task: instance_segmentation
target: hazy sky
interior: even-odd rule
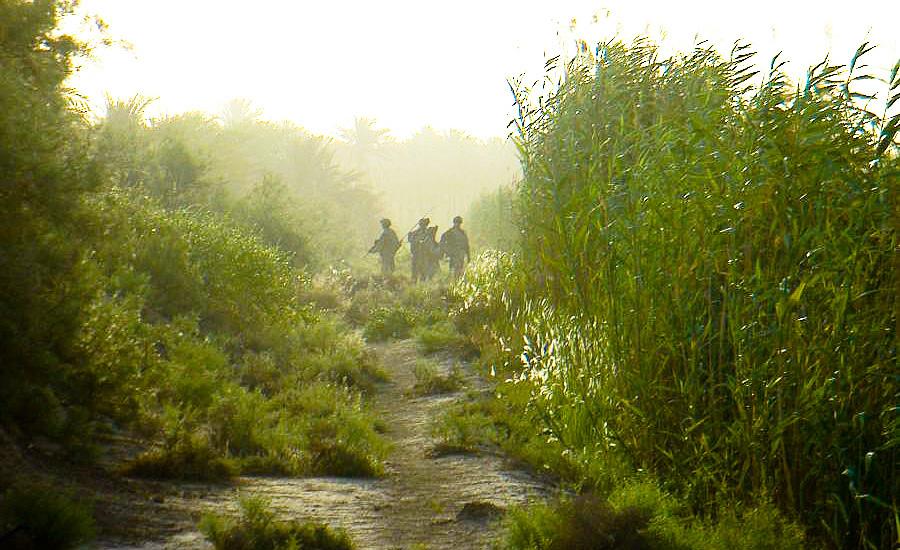
[[[332,134],[351,125],[354,116],[371,116],[401,138],[428,124],[438,129],[458,128],[480,137],[505,136],[513,111],[506,79],[524,72],[537,78],[546,57],[570,48],[576,36],[594,41],[615,35],[629,39],[640,33],[660,40],[667,49],[690,49],[697,35],[727,49],[738,37],[752,41],[764,60],[782,49],[796,75],[831,51],[833,61],[846,63],[862,40],[869,40],[880,45],[868,58],[884,77],[900,54],[896,26],[900,18],[900,1],[840,2],[835,1],[763,0],[752,2],[703,1],[465,0],[442,2],[423,0],[285,0],[82,0],[82,11],[99,15],[110,25],[110,37],[130,43],[132,48],[105,48],[72,82],[100,106],[105,93],[124,98],[137,93],[158,98],[152,113],[198,110],[217,113],[230,98],[248,98],[264,111],[265,119],[289,119],[317,133]]]

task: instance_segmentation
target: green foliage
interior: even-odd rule
[[[634,508],[614,509],[607,503],[593,496],[582,496],[572,500],[563,500],[553,505],[541,505],[512,511],[507,524],[507,533],[504,548],[528,550],[559,550],[571,548],[603,550],[607,549],[648,550],[674,547],[662,545],[656,536],[647,530],[650,518],[644,511]]]
[[[420,395],[433,395],[457,392],[463,387],[464,383],[462,373],[458,365],[454,365],[448,373],[444,374],[440,373],[437,366],[432,362],[424,360],[417,360],[414,366],[414,374],[416,381],[413,387],[413,393]]]
[[[353,550],[355,546],[348,535],[342,530],[333,530],[324,524],[293,521],[286,522],[278,521],[270,508],[270,503],[262,498],[245,497],[240,500],[242,515],[238,521],[210,514],[204,516],[200,524],[200,529],[217,550],[283,550],[296,549],[325,550]]]
[[[372,279],[364,282],[366,289],[355,292],[346,310],[347,317],[353,322],[364,322],[364,335],[367,341],[382,341],[392,338],[404,339],[410,337],[414,332],[418,336],[425,335],[425,340],[433,336],[432,343],[437,344],[444,339],[448,344],[453,338],[450,334],[451,328],[447,323],[446,289],[438,286],[396,284],[396,281],[383,281]]]
[[[483,194],[471,204],[465,217],[473,249],[478,250],[495,250],[508,252],[515,250],[519,241],[520,230],[517,224],[519,220],[516,203],[517,197],[514,187],[506,186]],[[528,227],[527,220],[521,220],[524,229]]]
[[[72,401],[84,407],[85,401],[68,388],[61,376],[67,366],[84,361],[75,345],[83,314],[98,291],[92,268],[78,245],[81,211],[72,204],[71,198],[100,184],[98,168],[87,153],[89,149],[80,114],[73,108],[72,99],[62,86],[71,71],[74,59],[86,52],[86,46],[53,29],[61,17],[73,11],[73,2],[34,2],[14,1],[0,5],[0,215],[4,220],[0,236],[0,357],[0,420],[42,433],[58,435],[61,430],[78,431],[61,413],[61,403]],[[46,416],[32,413],[46,410]]]
[[[339,386],[317,384],[300,389],[285,390],[273,399],[273,408],[279,412],[279,429],[273,433],[279,434],[280,447],[275,447],[280,454],[296,456],[303,473],[307,475],[341,475],[351,477],[363,477],[378,476],[384,472],[382,461],[387,451],[385,444],[375,431],[375,422],[371,413],[363,404],[358,394]],[[299,427],[299,439],[291,438],[291,422]]]
[[[432,434],[439,439],[435,452],[439,454],[464,452],[469,453],[475,452],[484,445],[496,441],[497,435],[493,418],[476,404],[464,402],[450,409],[444,415],[437,419],[432,427]]]
[[[592,470],[591,464],[620,463],[651,472],[686,496],[693,510],[711,510],[724,499],[751,500],[763,493],[832,545],[886,547],[896,541],[897,445],[890,432],[896,410],[896,310],[892,300],[895,203],[892,193],[898,173],[895,115],[875,116],[854,103],[853,87],[868,74],[824,64],[810,70],[806,83],[795,92],[776,62],[760,88],[746,88],[748,48],[738,46],[729,60],[701,47],[682,58],[660,59],[654,45],[640,40],[632,45],[601,43],[596,56],[586,51],[566,66],[557,91],[539,101],[524,88],[517,90],[522,116],[517,120],[525,177],[519,188],[519,216],[529,224],[516,254],[483,256],[454,289],[457,324],[480,343],[523,358],[513,377],[530,395],[525,407],[553,441]],[[888,95],[896,93],[900,80],[890,75]]]
[[[74,2],[13,2],[0,6],[0,158],[0,212],[6,221],[0,234],[0,423],[18,437],[46,436],[63,443],[71,459],[90,456],[94,433],[104,426],[139,431],[151,449],[126,467],[128,474],[181,479],[223,479],[235,474],[237,465],[259,472],[373,475],[380,472],[384,449],[360,395],[384,377],[362,342],[331,316],[301,302],[302,290],[310,291],[312,277],[303,271],[334,242],[334,223],[373,216],[371,196],[333,166],[327,146],[296,128],[263,124],[250,117],[232,117],[225,127],[207,116],[193,114],[153,121],[144,115],[150,99],[108,100],[106,117],[91,127],[62,84],[71,71],[72,60],[87,48],[54,29],[60,17],[71,12]],[[305,213],[330,209],[340,214],[334,221],[301,223]],[[313,399],[328,399],[327,418],[320,418]],[[356,218],[350,218],[352,208],[336,208],[357,198]],[[305,193],[322,186],[312,199]]]
[[[419,326],[415,328],[413,332],[422,349],[425,353],[429,354],[441,351],[447,351],[459,354],[464,355],[473,351],[472,347],[468,340],[464,335],[460,334],[451,321],[445,320],[426,326]]]
[[[184,434],[183,437],[168,443],[165,447],[145,452],[122,468],[122,473],[129,476],[157,479],[165,479],[212,482],[227,481],[238,473],[237,467],[230,461],[222,458],[220,453],[215,450],[203,436],[195,434]]]
[[[291,254],[294,265],[304,268],[313,268],[316,262],[307,231],[300,217],[300,210],[285,186],[272,176],[267,174],[261,182],[235,204],[233,211],[234,218],[257,230],[264,241]]]
[[[415,324],[415,314],[408,308],[399,305],[398,307],[380,307],[372,311],[364,329],[364,335],[367,341],[384,341],[390,339],[404,339],[409,337]]]
[[[806,547],[803,531],[798,525],[785,519],[771,504],[765,503],[749,510],[735,504],[719,510],[715,521],[690,517],[676,499],[662,492],[655,484],[645,481],[631,481],[625,483],[605,500],[596,495],[585,495],[513,510],[505,522],[505,533],[502,547],[512,549],[596,548],[705,550],[728,548],[747,549],[796,550]]]
[[[95,534],[94,520],[89,506],[82,500],[74,498],[71,492],[57,488],[33,485],[15,485],[4,492],[0,498],[0,529],[4,535],[8,535],[4,542],[23,548],[58,550],[78,547],[91,541]]]

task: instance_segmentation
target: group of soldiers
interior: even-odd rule
[[[461,227],[463,219],[457,215],[453,220],[453,227],[442,233],[439,242],[436,238],[438,227],[430,225],[430,219],[426,217],[419,220],[417,224],[407,235],[411,258],[411,276],[413,282],[428,281],[438,273],[440,260],[444,257],[448,258],[450,271],[453,278],[458,279],[462,274],[466,263],[470,258],[470,250],[467,235]],[[401,246],[401,242],[393,229],[389,219],[381,219],[382,233],[371,248],[368,253],[378,253],[381,259],[382,274],[386,276],[392,275],[395,269],[395,255]]]

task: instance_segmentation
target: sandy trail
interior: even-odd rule
[[[457,549],[488,548],[497,533],[498,525],[489,515],[460,513],[467,504],[481,505],[480,510],[490,509],[489,504],[501,509],[547,496],[551,489],[541,480],[512,468],[498,455],[487,454],[429,457],[435,443],[430,434],[431,422],[454,402],[466,398],[463,392],[439,396],[415,397],[409,393],[415,382],[414,365],[421,356],[414,342],[406,340],[374,347],[391,379],[382,385],[372,400],[374,410],[380,415],[388,429],[385,436],[393,448],[386,462],[386,474],[382,478],[367,480],[336,478],[241,478],[235,486],[180,485],[175,488],[160,484],[160,495],[153,495],[135,514],[135,521],[145,524],[146,537],[155,541],[135,545],[111,540],[99,540],[99,548],[209,548],[196,527],[196,520],[202,512],[237,513],[237,500],[240,495],[260,495],[269,499],[280,518],[312,519],[346,529],[360,549],[451,548]],[[467,365],[462,365],[469,388],[479,388],[482,383]],[[452,357],[434,357],[441,372],[448,372],[453,363]]]

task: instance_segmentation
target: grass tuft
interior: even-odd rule
[[[417,360],[414,366],[414,373],[416,381],[412,389],[413,393],[420,396],[452,393],[462,390],[464,383],[464,379],[461,371],[459,365],[454,365],[447,374],[441,374],[435,364],[426,360]]]
[[[349,536],[342,530],[335,530],[323,524],[312,522],[278,521],[269,507],[270,503],[265,499],[248,497],[240,499],[241,517],[237,521],[212,514],[205,515],[200,522],[200,530],[217,550],[294,550],[299,549],[322,550],[352,550],[356,548]]]

